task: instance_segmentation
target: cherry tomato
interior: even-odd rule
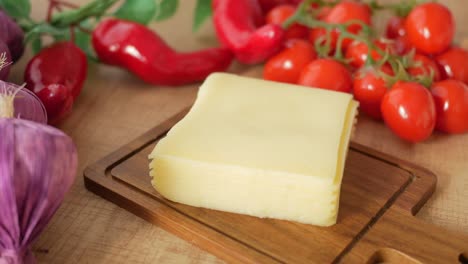
[[[372,24],[371,23],[371,11],[368,5],[362,3],[347,1],[343,1],[332,8],[329,12],[323,19],[326,23],[341,24],[350,21],[355,20],[359,20],[368,25]],[[326,37],[326,31],[323,29],[312,29],[309,36],[310,40],[314,43],[318,40]],[[336,43],[339,36],[339,30],[334,30],[331,35],[331,39],[332,47],[336,47]],[[347,31],[354,33],[358,33],[362,28],[362,26],[357,24],[352,25],[348,26]],[[352,41],[351,39],[345,38],[342,44],[342,48],[345,49]]]
[[[351,92],[352,84],[352,80],[350,72],[346,69],[344,65],[334,60],[330,59],[318,59],[308,64],[302,71],[299,78],[298,84],[312,87],[325,89],[338,91],[343,92]]]
[[[434,98],[437,114],[436,129],[448,133],[463,133],[468,132],[468,86],[462,82],[457,80],[445,80],[433,84],[431,91]]]
[[[323,6],[321,7],[317,6],[315,7],[316,11],[318,8],[318,13],[316,14],[316,18],[320,20],[322,20],[329,15],[332,9],[332,7],[327,6]]]
[[[45,106],[47,112],[48,118],[49,123],[54,124],[61,120],[70,113],[72,108],[74,99],[71,90],[65,86],[61,84],[50,84],[45,86],[36,94]]]
[[[442,75],[444,79],[451,78],[461,81],[468,85],[468,51],[458,47],[453,47],[444,53],[436,57],[436,60],[440,67]]]
[[[412,10],[408,16],[405,23],[405,27],[410,43],[420,52],[426,54],[438,54],[448,49],[452,42],[455,31],[455,24],[453,16],[449,9],[441,4],[431,2],[419,5]]]
[[[346,50],[345,58],[350,60],[351,66],[358,68],[364,65],[367,59],[368,53],[368,46],[362,42],[358,42],[354,41]],[[386,43],[379,40],[375,40],[375,45],[383,51],[387,51],[392,53],[394,51],[390,51],[390,46]],[[371,53],[372,58],[376,61],[380,60],[382,57],[376,50],[372,50]]]
[[[269,11],[266,17],[266,22],[270,24],[277,24],[281,25],[285,21],[292,15],[294,14],[296,7],[293,5],[286,4],[282,5],[278,5]],[[308,32],[308,28],[302,25],[295,23],[289,27],[286,31],[285,36],[286,39],[299,38],[307,38]]]
[[[405,22],[405,18],[395,16],[390,18],[387,24],[386,31],[386,37],[390,39],[395,39],[406,35],[405,27],[404,26]]]
[[[316,59],[317,55],[312,45],[308,41],[297,39],[291,39],[285,43],[285,49],[268,60],[265,65],[263,75],[264,79],[281,82],[290,83],[297,83],[301,70],[311,61]]]
[[[384,79],[378,75],[378,73],[375,69],[371,68],[364,68],[356,73],[354,80],[353,87],[353,91],[355,99],[360,102],[360,110],[375,119],[380,120],[382,117],[380,108],[382,100],[388,89],[387,85]],[[393,75],[391,68],[387,65],[383,65],[380,70],[389,75]]]
[[[431,71],[435,72],[434,73],[433,77],[434,75],[433,81],[437,81],[441,80],[441,75],[436,63],[433,60],[426,56],[419,54],[415,54],[413,58],[413,62],[420,64],[420,66],[412,66],[408,68],[408,72],[413,76],[418,76],[425,75],[429,76]]]
[[[404,55],[411,51],[411,50],[415,48],[412,45],[409,41],[407,36],[403,36],[396,38],[394,43],[393,46],[396,54],[400,55]]]
[[[426,139],[432,134],[436,121],[436,114],[434,101],[430,92],[423,86],[417,83],[411,82],[404,82],[400,81],[395,84],[390,91],[386,93],[382,101],[381,107],[382,117],[389,128],[397,135],[403,139],[414,143],[422,141]]]

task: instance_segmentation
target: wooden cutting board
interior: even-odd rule
[[[436,187],[436,177],[429,171],[354,143],[352,143],[347,159],[341,194],[338,223],[331,227],[319,227],[280,220],[266,219],[188,206],[166,200],[154,190],[150,183],[148,155],[161,137],[187,113],[186,109],[86,169],[84,173],[86,187],[91,191],[149,221],[162,227],[212,253],[230,262],[237,263],[417,263],[467,263],[468,237],[446,231],[421,221],[413,216],[430,197]]]

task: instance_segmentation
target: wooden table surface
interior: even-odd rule
[[[34,245],[34,252],[40,263],[217,263],[221,260],[160,228],[150,224],[113,204],[85,190],[82,174],[85,167],[146,131],[193,102],[197,89],[197,85],[174,88],[156,87],[146,84],[124,71],[101,65],[90,65],[84,90],[76,102],[71,116],[58,127],[74,138],[79,154],[79,166],[76,180],[61,207],[39,239]],[[394,136],[382,124],[360,117],[356,136],[354,140],[360,143],[407,160],[428,168],[437,174],[439,178],[438,187],[433,197],[417,216],[423,219],[451,230],[468,233],[468,134],[451,136],[436,133],[431,139],[421,144],[413,145],[402,142]],[[191,50],[212,45],[215,41],[212,26],[208,22],[198,34],[190,33],[193,6],[195,1],[183,0],[183,4],[175,17],[165,22],[151,24],[152,28],[160,33],[172,45],[181,50]],[[457,20],[457,41],[468,35],[468,27],[461,27],[468,24],[465,1],[457,0],[439,0],[449,6]],[[11,78],[14,82],[21,83],[24,67],[31,55],[27,53],[14,68]],[[45,15],[46,0],[34,0],[33,5],[33,16],[42,19]],[[85,3],[87,0],[75,0],[76,3]]]

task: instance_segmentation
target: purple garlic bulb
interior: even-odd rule
[[[29,247],[43,230],[61,204],[64,196],[71,186],[75,178],[77,167],[77,153],[72,139],[59,130],[49,126],[26,120],[11,118],[0,118],[0,263],[36,263]]]
[[[11,117],[30,120],[33,121],[46,124],[47,122],[47,113],[45,107],[37,96],[31,91],[25,88],[11,83],[0,81],[0,117]]]

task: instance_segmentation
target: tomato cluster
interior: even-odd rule
[[[306,27],[302,24],[294,23],[287,28],[287,39],[282,50],[266,62],[263,74],[264,79],[350,93],[359,101],[361,111],[375,119],[383,121],[398,136],[410,142],[419,142],[429,138],[434,129],[448,133],[468,133],[468,51],[452,44],[455,30],[455,24],[453,16],[449,9],[440,4],[431,2],[416,5],[403,17],[395,16],[388,21],[384,37],[364,39],[359,34],[365,27],[372,28],[372,11],[370,6],[362,2],[343,1],[331,7],[314,5],[308,13],[318,26]],[[267,23],[281,24],[295,14],[296,6],[287,3],[273,7],[267,14]],[[331,25],[343,25],[327,32],[326,28],[320,26],[324,22]],[[325,54],[317,49],[325,43],[330,46]],[[349,21],[361,21],[351,25]]]

